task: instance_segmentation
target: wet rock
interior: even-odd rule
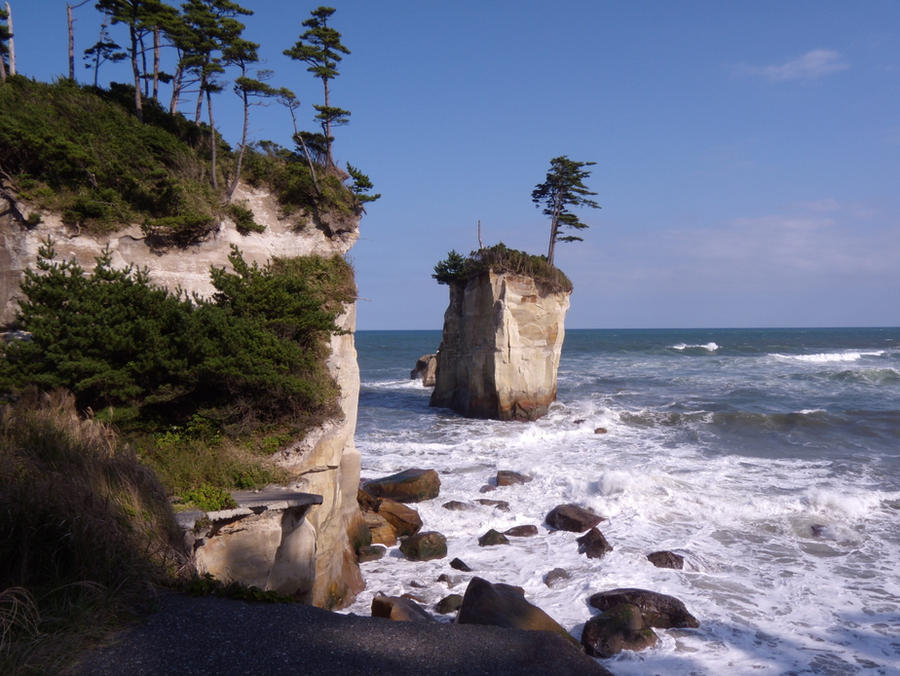
[[[606,539],[602,532],[596,528],[592,528],[586,533],[577,539],[579,553],[584,553],[589,558],[603,558],[607,552],[613,551],[613,548]]]
[[[357,501],[361,511],[366,512],[377,512],[379,499],[376,497],[359,488],[357,491]]]
[[[451,568],[465,572],[470,572],[473,570],[464,562],[458,558],[454,558],[450,563]]]
[[[501,470],[497,472],[496,479],[497,486],[507,486],[527,483],[533,480],[531,476],[513,471],[509,470]]]
[[[464,511],[471,510],[476,507],[470,503],[459,501],[452,500],[454,501],[449,501],[443,504],[442,508],[452,511]]]
[[[386,596],[379,593],[372,599],[371,612],[373,617],[386,618],[395,621],[418,622],[430,622],[434,620],[426,611],[413,601],[407,598]]]
[[[393,526],[382,516],[376,512],[367,511],[362,513],[364,522],[371,532],[371,540],[372,544],[381,544],[389,547],[395,545],[397,541],[396,535]]]
[[[389,499],[382,499],[379,503],[377,510],[378,515],[382,517],[393,527],[395,534],[399,537],[412,535],[418,532],[422,526],[422,521],[419,514],[416,510],[396,501]]]
[[[421,378],[423,386],[429,387],[433,387],[436,381],[437,361],[437,354],[427,354],[420,357],[417,361],[415,366],[410,373],[410,380],[414,379]]]
[[[386,547],[379,545],[365,545],[357,548],[357,556],[359,563],[361,563],[381,559],[387,551]]]
[[[456,621],[460,624],[484,624],[517,629],[550,631],[558,634],[573,642],[576,642],[566,630],[542,610],[528,602],[518,588],[501,583],[493,584],[479,577],[473,577],[466,590]]]
[[[629,588],[620,588],[594,594],[589,599],[589,604],[596,609],[604,611],[621,604],[631,604],[639,608],[646,626],[661,628],[695,628],[700,626],[699,621],[688,612],[683,602],[676,598],[671,596],[643,589]]]
[[[647,559],[655,566],[660,568],[683,569],[684,557],[666,550],[653,552],[647,555]]]
[[[810,526],[810,531],[813,537],[823,537],[826,533],[827,526],[823,524],[814,524]]]
[[[504,512],[509,512],[510,508],[508,502],[500,500],[484,499],[477,499],[476,502],[480,504],[485,506],[489,506]]]
[[[584,419],[576,419],[571,422],[575,425],[583,424],[586,420]]]
[[[609,431],[604,427],[596,427],[594,431],[595,434],[605,434]]]
[[[414,594],[408,592],[401,594],[401,598],[410,600],[420,604],[424,604],[427,602],[423,598],[415,594]]]
[[[490,529],[478,539],[478,544],[483,547],[487,546],[502,545],[506,545],[510,544],[508,539],[504,534],[500,533],[494,529]]]
[[[551,588],[558,588],[564,586],[565,584],[571,577],[569,572],[562,568],[554,568],[545,575],[543,579],[545,585]]]
[[[400,550],[408,560],[421,561],[443,558],[447,555],[447,546],[445,536],[435,531],[426,531],[401,539]]]
[[[548,525],[554,529],[575,532],[584,532],[597,525],[604,518],[587,509],[574,504],[568,503],[554,507],[547,515],[545,519]]]
[[[592,618],[586,623],[582,633],[581,642],[588,654],[597,657],[608,658],[624,650],[642,650],[657,644],[658,638],[655,633],[645,625],[640,609],[633,604],[621,603]]]
[[[487,493],[496,490],[495,486],[488,484],[484,484],[486,485],[481,486],[479,490],[480,493]]]
[[[437,581],[442,582],[446,584],[451,588],[462,582],[466,580],[465,576],[455,575],[450,575],[443,573],[438,576]]]
[[[410,469],[385,477],[368,481],[363,484],[362,490],[370,495],[380,498],[388,498],[401,502],[417,502],[434,498],[438,496],[440,487],[440,480],[436,471],[432,469],[415,469]]]
[[[539,533],[537,526],[531,525],[521,525],[510,528],[504,531],[504,535],[515,537],[530,537],[535,536]]]
[[[439,601],[435,607],[436,612],[443,614],[447,614],[458,610],[462,604],[463,596],[459,594],[450,594]]]

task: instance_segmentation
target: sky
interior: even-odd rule
[[[349,49],[332,84],[332,104],[351,110],[350,124],[335,131],[335,157],[368,173],[383,198],[369,205],[350,257],[357,271],[359,329],[440,329],[449,291],[431,278],[434,264],[452,249],[465,253],[477,248],[477,222],[481,220],[483,241],[546,254],[550,222],[531,201],[531,190],[544,179],[553,156],[596,162],[586,182],[602,209],[576,212],[587,225],[583,241],[557,245],[556,263],[574,282],[567,328],[604,328],[810,326],[900,326],[900,2],[872,0],[862,3],[815,1],[702,2],[566,0],[336,1],[331,23]],[[281,53],[296,41],[315,3],[247,0],[246,38],[261,43],[262,67],[275,71],[271,84],[293,88],[302,102],[300,123],[313,130],[312,104],[321,103],[321,83]],[[65,0],[11,0],[19,72],[49,81],[67,72]],[[291,122],[284,108],[270,106],[253,110],[250,137],[290,144]],[[240,138],[238,99],[226,90],[216,101],[217,127],[233,143]],[[76,55],[96,41],[100,17],[91,2],[76,10]],[[101,81],[130,79],[127,63],[104,66]],[[114,25],[111,37],[125,44],[124,28]],[[88,83],[93,76],[78,63],[78,77]]]

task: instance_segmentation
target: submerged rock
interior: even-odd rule
[[[510,544],[508,538],[494,529],[490,529],[478,539],[478,543],[481,547],[497,545],[506,545]]]
[[[684,558],[681,556],[670,551],[657,551],[647,555],[647,559],[655,566],[660,568],[683,569]]]
[[[385,477],[366,481],[361,488],[370,495],[380,498],[388,498],[401,502],[416,502],[431,499],[438,496],[440,487],[440,480],[436,471],[432,469],[410,469]]]
[[[442,508],[452,511],[466,511],[470,510],[475,509],[475,506],[470,503],[459,501],[453,500],[442,504]]]
[[[543,579],[545,585],[551,588],[556,588],[564,586],[565,582],[571,578],[571,576],[569,572],[562,568],[554,568],[546,574]]]
[[[489,506],[504,512],[508,512],[510,509],[509,503],[505,501],[482,498],[475,501],[480,504],[485,506]]]
[[[465,572],[471,572],[472,568],[468,566],[465,562],[458,558],[454,558],[450,563],[451,568]]]
[[[613,550],[613,548],[606,539],[602,532],[596,528],[592,528],[586,533],[577,539],[579,553],[584,553],[589,558],[603,558],[605,554]]]
[[[527,483],[533,480],[532,476],[509,470],[501,470],[497,472],[496,479],[497,486],[507,486]]]
[[[582,633],[581,642],[589,655],[605,658],[610,657],[624,650],[642,650],[656,644],[659,637],[644,623],[639,607],[628,603],[622,603],[611,608],[599,615],[592,618],[586,623]]]
[[[569,503],[556,506],[545,517],[546,523],[553,529],[575,532],[583,532],[592,528],[605,519],[604,518],[587,509],[575,504]]]
[[[528,537],[535,536],[539,533],[537,526],[531,525],[522,525],[518,526],[512,527],[504,531],[504,535],[515,537]]]
[[[589,604],[596,609],[604,611],[622,604],[631,604],[639,608],[644,622],[647,626],[661,628],[696,628],[700,626],[699,621],[688,612],[683,602],[676,598],[671,596],[647,590],[634,588],[620,588],[597,593],[589,597]]]
[[[447,555],[447,547],[446,538],[441,534],[435,531],[430,531],[419,533],[402,539],[400,546],[400,550],[408,560],[421,561],[442,558]]]

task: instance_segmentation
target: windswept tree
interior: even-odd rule
[[[110,39],[108,29],[108,25],[105,21],[101,26],[98,41],[88,49],[84,50],[85,69],[89,69],[93,68],[94,73],[93,78],[93,83],[94,87],[98,87],[99,71],[100,66],[107,62],[117,62],[127,58],[127,54],[121,50],[120,45]]]
[[[10,52],[9,47],[9,43],[12,37],[12,34],[9,27],[9,13],[0,6],[0,82],[5,82],[7,76],[8,70],[7,66]]]
[[[323,81],[324,95],[324,105],[313,105],[317,112],[316,119],[320,121],[323,131],[326,149],[326,159],[329,166],[334,166],[332,150],[332,127],[347,123],[351,112],[331,105],[329,82],[338,75],[337,65],[342,59],[341,54],[350,55],[350,50],[341,43],[341,34],[327,24],[336,9],[329,7],[321,6],[311,12],[312,17],[302,22],[303,26],[307,28],[292,48],[284,50],[284,54],[295,60],[308,63],[307,71]]]
[[[595,165],[595,162],[579,162],[571,160],[566,156],[552,158],[550,168],[543,183],[537,184],[532,193],[532,200],[537,207],[543,206],[543,213],[551,218],[549,246],[547,257],[548,262],[553,265],[556,242],[583,241],[581,237],[574,235],[561,235],[561,230],[566,227],[575,230],[587,229],[588,225],[579,220],[577,216],[568,209],[572,207],[580,207],[601,208],[598,204],[588,197],[598,194],[589,190],[584,184],[591,172],[585,168]]]

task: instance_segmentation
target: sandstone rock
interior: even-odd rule
[[[460,501],[449,501],[443,504],[442,508],[452,511],[464,511],[471,510],[475,508],[472,504]]]
[[[669,551],[657,551],[647,555],[648,560],[655,566],[660,568],[683,569],[684,558],[676,553]]]
[[[420,357],[417,361],[415,366],[410,373],[410,379],[415,379],[420,378],[424,387],[433,387],[435,383],[437,367],[437,354],[427,354]]]
[[[368,545],[359,547],[357,551],[357,556],[360,563],[381,559],[387,551],[386,547],[379,545]]]
[[[555,507],[547,514],[546,519],[547,525],[554,529],[575,532],[584,532],[597,525],[604,518],[587,509],[574,504],[569,503]]]
[[[464,562],[458,558],[454,558],[449,565],[453,568],[465,572],[470,572],[473,570]]]
[[[417,595],[408,592],[401,594],[401,598],[411,600],[417,603],[422,604],[426,603],[425,599]]]
[[[517,588],[501,583],[493,584],[479,577],[473,577],[466,590],[456,621],[460,624],[484,624],[517,629],[550,631],[558,634],[575,643],[575,639],[560,625],[542,610],[528,602]]]
[[[390,499],[385,498],[380,501],[377,512],[379,516],[385,519],[393,528],[396,535],[400,537],[414,534],[420,530],[422,526],[422,521],[417,511],[400,503]]]
[[[497,472],[496,479],[497,486],[507,486],[526,483],[532,481],[534,478],[528,475],[509,470],[501,470]]]
[[[408,560],[421,561],[442,558],[447,555],[447,549],[446,538],[441,534],[435,531],[426,531],[402,539],[400,546],[400,550]]]
[[[435,609],[439,614],[448,614],[457,611],[462,604],[463,596],[459,594],[450,594],[442,599],[436,604]]]
[[[538,530],[537,526],[531,525],[521,525],[510,528],[504,531],[504,535],[515,537],[529,537],[538,535]]]
[[[564,318],[569,305],[569,292],[555,293],[540,289],[531,276],[486,272],[461,284],[450,284],[450,302],[444,316],[443,336],[439,351],[436,383],[430,405],[450,408],[468,417],[491,418],[503,420],[534,420],[545,414],[557,391],[557,372],[564,333]]]
[[[597,528],[593,528],[576,540],[578,544],[580,553],[586,554],[588,558],[603,558],[607,552],[613,551],[613,549],[601,532]]]
[[[510,544],[508,538],[494,529],[490,529],[478,539],[478,544],[483,547],[487,546],[502,545],[506,545]]]
[[[645,625],[660,628],[695,628],[700,626],[699,622],[687,610],[684,604],[677,598],[667,595],[647,590],[632,588],[620,588],[594,594],[589,599],[589,603],[592,607],[604,611],[621,604],[631,604],[639,608]]]
[[[376,512],[364,512],[363,517],[365,524],[369,529],[371,533],[371,540],[372,544],[381,544],[389,547],[394,546],[397,542],[396,534],[393,526],[382,516]]]
[[[434,619],[415,602],[407,598],[386,596],[379,593],[373,598],[371,609],[372,616],[386,618],[394,621],[417,622],[430,622]]]
[[[545,575],[543,579],[545,585],[551,588],[556,588],[564,586],[565,582],[571,578],[571,576],[569,572],[562,568],[554,568]]]
[[[437,497],[439,493],[440,480],[436,471],[432,469],[409,469],[390,476],[368,481],[362,487],[365,492],[379,498],[388,498],[401,502],[416,502]]]
[[[500,500],[484,499],[477,499],[476,502],[482,505],[489,506],[504,512],[508,512],[510,509],[508,502]]]
[[[623,603],[609,609],[600,615],[593,617],[586,623],[582,633],[581,643],[589,655],[606,658],[610,657],[624,650],[641,650],[656,644],[658,638],[652,630],[644,624],[640,609],[633,604]]]
[[[366,512],[377,512],[378,510],[379,499],[376,497],[359,488],[357,491],[357,502],[361,511]]]

